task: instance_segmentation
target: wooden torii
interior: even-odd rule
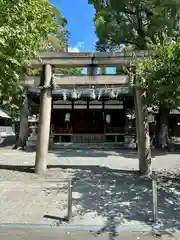
[[[92,52],[69,53],[43,52],[37,57],[31,61],[31,68],[42,68],[42,75],[40,83],[41,87],[40,104],[40,111],[38,133],[38,138],[36,152],[36,157],[35,172],[38,174],[44,174],[46,170],[47,164],[47,159],[49,140],[50,126],[50,122],[52,102],[52,86],[56,82],[62,86],[65,85],[107,85],[123,85],[128,84],[127,77],[117,76],[107,76],[109,77],[94,74],[94,67],[113,67],[128,66],[139,58],[143,58],[148,56],[148,51],[138,51],[140,52],[130,53],[102,52],[98,52],[90,53]],[[135,94],[136,116],[136,124],[137,134],[139,145],[140,162],[139,167],[142,172],[144,168],[144,154],[145,150],[142,126],[143,122],[142,114],[142,105],[137,90],[137,94]],[[55,67],[62,68],[88,68],[88,76],[61,76],[57,79],[53,78],[53,68],[57,68]],[[33,80],[31,76],[25,80],[26,83]]]

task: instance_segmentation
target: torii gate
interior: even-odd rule
[[[40,112],[38,132],[38,139],[36,151],[36,159],[35,172],[38,174],[44,174],[46,170],[47,164],[47,159],[49,140],[50,125],[50,121],[52,102],[52,85],[57,81],[61,86],[66,85],[104,85],[123,85],[128,84],[127,77],[125,76],[115,76],[95,75],[94,72],[95,67],[113,67],[128,66],[132,63],[139,58],[143,58],[148,55],[148,51],[141,51],[134,53],[127,53],[105,52],[100,52],[90,53],[86,52],[76,53],[68,53],[46,52],[41,53],[39,56],[31,61],[31,68],[42,68],[42,77],[40,83],[42,89],[40,99]],[[136,125],[138,141],[138,146],[140,157],[139,166],[142,173],[144,170],[144,155],[146,148],[144,141],[144,135],[142,111],[142,106],[139,95],[139,91],[137,87],[135,97]],[[84,68],[88,67],[88,76],[66,76],[58,77],[58,79],[53,78],[53,67],[64,68],[77,68],[75,67]],[[27,83],[31,82],[32,78],[30,77],[25,80],[26,84]]]

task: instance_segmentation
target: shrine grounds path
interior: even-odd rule
[[[44,229],[46,230],[38,229],[34,230],[30,229],[23,229],[19,230],[15,229],[0,229],[0,238],[3,240],[25,240],[23,239],[30,240],[60,240],[58,239],[67,240],[72,240],[76,239],[81,240],[87,239],[85,240],[108,240],[112,239],[117,240],[157,240],[155,239],[169,240],[173,239],[175,240],[179,240],[180,238],[179,234],[175,234],[174,236],[170,236],[166,235],[162,236],[162,238],[157,238],[153,236],[152,237],[152,234],[133,233],[135,232],[131,233],[130,232],[118,234],[118,236],[114,238],[110,238],[108,233],[105,233],[99,236],[94,236],[91,232],[79,231],[66,231],[58,229]]]
[[[38,176],[33,173],[34,170],[35,152],[24,152],[13,150],[6,148],[0,148],[0,224],[4,223],[49,224],[56,226],[62,224],[62,218],[66,217],[67,209],[67,187],[68,179],[72,179],[73,187],[73,215],[71,223],[75,225],[98,226],[106,229],[110,226],[129,226],[129,228],[145,229],[149,229],[152,224],[152,204],[151,179],[147,179],[141,178],[138,174],[138,162],[137,153],[133,151],[123,150],[103,150],[83,149],[75,150],[68,149],[55,151],[48,153],[48,169],[46,175],[42,177]],[[178,152],[170,153],[163,152],[154,156],[152,162],[152,166],[154,173],[158,179],[158,204],[159,218],[162,226],[166,229],[171,229],[180,230],[180,156]],[[143,237],[142,239],[152,239]]]

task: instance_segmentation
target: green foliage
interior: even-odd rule
[[[180,68],[178,62],[180,58],[179,30],[180,18],[180,0],[174,0],[170,1],[166,0],[162,1],[158,0],[123,0],[119,1],[115,0],[90,0],[89,2],[94,5],[96,12],[94,20],[98,41],[96,47],[98,51],[120,51],[120,44],[125,44],[125,48],[123,51],[145,50],[149,48],[151,56],[148,58],[141,61],[136,64],[136,84],[138,84],[146,91],[144,96],[147,104],[152,104],[165,105],[170,108],[180,104],[180,81],[179,72]],[[134,73],[134,67],[133,70],[128,70],[131,78],[130,84],[132,84],[132,76]],[[172,44],[172,40],[176,40],[176,43]]]
[[[82,69],[78,68],[63,69],[58,69],[60,68],[56,69],[56,73],[60,74],[71,75],[80,75],[82,73]]]
[[[173,42],[168,38],[164,38],[163,44],[152,45],[150,53],[151,56],[146,59],[137,62],[135,68],[136,66],[135,77],[135,84],[139,84],[143,88],[145,92],[145,100],[147,104],[155,104],[165,106],[170,109],[175,108],[180,105],[180,63],[179,65],[180,57],[180,43]]]
[[[66,20],[55,7],[50,4],[48,0],[0,0],[0,72],[0,98],[1,104],[8,106],[8,108],[16,109],[20,98],[19,94],[21,93],[20,80],[23,75],[28,71],[27,67],[31,58],[32,59],[39,51],[46,49],[47,45],[52,44],[61,51],[65,49],[65,36],[67,35],[67,31],[65,30]]]
[[[93,4],[96,10],[96,14],[94,20],[95,25],[96,29],[96,33],[99,40],[97,43],[97,51],[110,50],[119,50],[120,44],[130,44],[141,50],[147,49],[147,44],[149,39],[155,43],[157,36],[161,36],[162,32],[168,31],[167,32],[169,36],[175,35],[173,36],[178,37],[174,34],[177,33],[177,27],[179,23],[180,5],[180,0],[171,0],[173,1],[165,0],[162,1],[158,0],[107,0],[90,0],[89,2]]]
[[[118,67],[120,68],[116,68],[116,73],[117,75],[121,75],[124,74],[124,68],[122,67]]]
[[[106,69],[107,68],[103,67],[101,68],[100,69],[100,74],[102,75],[106,75]]]

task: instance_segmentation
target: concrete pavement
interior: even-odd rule
[[[136,151],[130,150],[117,149],[115,150],[108,150],[78,149],[63,149],[55,151],[50,151],[48,155],[47,164],[53,166],[88,166],[101,166],[108,167],[112,169],[131,170],[138,170],[138,155]],[[0,148],[0,165],[19,166],[34,166],[35,158],[35,152],[24,152],[10,149],[6,149]],[[180,164],[179,152],[170,153],[166,152],[155,154],[155,155],[152,159],[152,169],[157,171],[162,170],[168,170],[176,171]]]
[[[127,232],[117,233],[117,236],[113,237],[108,233],[104,233],[100,235],[94,235],[94,233],[88,231],[68,230],[59,229],[55,228],[49,229],[26,229],[28,228],[22,229],[6,229],[0,228],[0,239],[5,240],[25,240],[23,239],[30,240],[60,240],[58,239],[67,240],[85,240],[83,239],[90,240],[122,240],[153,240],[157,239],[156,237],[149,233],[135,232]],[[165,240],[178,240],[180,239],[180,235],[176,234],[171,236],[167,235],[163,235],[160,239]]]
[[[44,218],[44,215],[48,215],[48,214],[63,218],[67,213],[67,184],[64,182],[59,181],[59,182],[40,182],[35,183],[31,182],[27,183],[19,182],[16,181],[12,183],[13,182],[2,181],[4,182],[0,182],[0,223],[32,223],[36,224],[43,223],[47,223],[51,224],[56,221],[50,219]]]

